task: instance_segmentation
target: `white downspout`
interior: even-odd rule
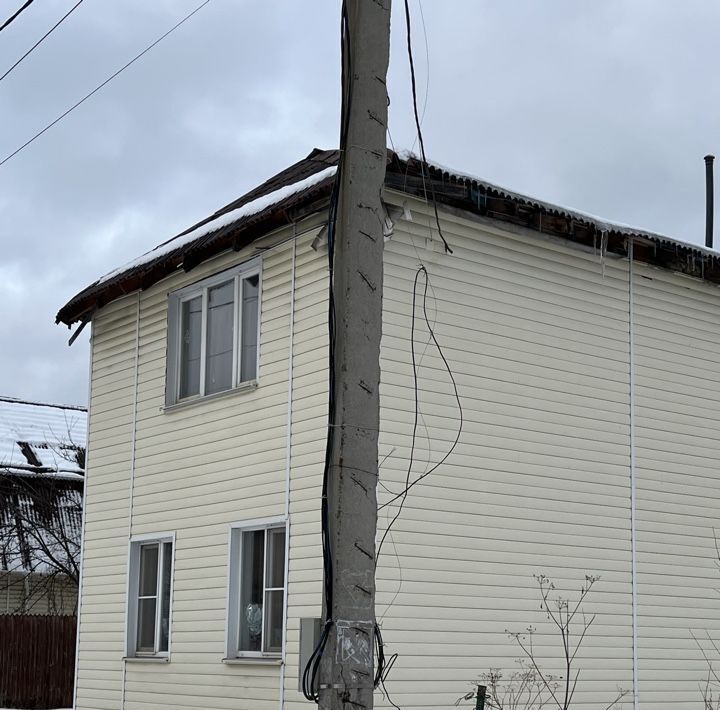
[[[629,380],[630,450],[630,512],[631,556],[631,578],[632,638],[633,690],[633,710],[639,710],[638,677],[638,631],[637,608],[637,561],[636,538],[636,453],[635,444],[636,440],[635,425],[635,344],[634,321],[634,271],[633,267],[634,259],[633,241],[631,237],[628,242],[629,274],[628,288],[629,308]]]
[[[284,574],[285,580],[285,591],[284,598],[283,621],[282,658],[280,669],[279,710],[284,710],[285,693],[286,643],[287,628],[289,556],[290,542],[290,519],[289,515],[290,499],[291,451],[292,417],[294,342],[295,288],[297,241],[296,223],[293,223],[290,299],[290,319],[288,357],[288,379],[286,435],[286,443],[285,500],[284,515],[286,523],[285,566]]]
[[[77,693],[80,639],[80,626],[82,602],[83,566],[85,543],[87,479],[89,470],[90,415],[92,400],[92,374],[93,352],[93,339],[94,327],[92,319],[90,325],[90,354],[88,370],[88,404],[86,415],[85,462],[82,497],[82,514],[80,548],[79,571],[77,599],[77,616],[75,662],[72,706],[74,710],[77,706]]]
[[[133,505],[135,472],[138,390],[139,368],[140,305],[140,291],[137,292],[135,351],[134,384],[132,422],[129,494],[127,559],[126,576],[125,617],[124,631],[125,635],[125,656],[129,655],[130,649],[127,648],[128,628],[128,608],[130,596],[129,582],[130,576],[130,542],[132,535]],[[123,664],[121,690],[121,701],[120,710],[125,710],[126,673],[127,669],[127,661],[123,658]]]

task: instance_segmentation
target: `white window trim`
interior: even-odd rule
[[[130,537],[129,548],[128,589],[124,660],[148,660],[159,659],[169,660],[171,654],[172,640],[172,627],[176,542],[175,532],[164,532],[137,535]],[[160,544],[168,542],[172,543],[172,552],[170,582],[170,594],[168,614],[168,650],[152,653],[136,652],[137,633],[137,620],[140,548],[142,544],[156,543]],[[160,622],[159,604],[157,604],[156,625]],[[158,575],[161,575],[161,554],[158,558]]]
[[[244,263],[216,274],[168,294],[168,327],[165,408],[177,405],[202,400],[235,391],[249,389],[258,382],[260,375],[260,338],[262,291],[262,259],[258,257]],[[214,286],[224,283],[230,280],[234,280],[234,309],[233,322],[235,330],[235,338],[233,344],[232,375],[232,387],[217,393],[205,394],[205,359],[207,316],[207,291]],[[200,394],[180,398],[181,310],[181,304],[198,296],[202,296],[202,308],[200,380]],[[242,280],[255,275],[259,276],[258,291],[257,345],[256,354],[255,379],[243,381],[240,378],[241,371],[242,297],[241,288]]]
[[[242,564],[241,553],[241,538],[243,533],[274,528],[283,528],[288,535],[288,519],[284,516],[273,517],[252,519],[230,524],[228,536],[228,574],[227,597],[226,626],[226,653],[223,662],[262,660],[269,661],[282,661],[284,651],[285,635],[283,630],[283,648],[276,652],[250,651],[238,651],[239,641],[240,611],[239,607]],[[283,549],[283,553],[286,557],[285,562],[285,581],[283,589],[285,598],[287,595],[288,582],[287,575],[287,551],[288,547],[287,542]],[[265,555],[265,567],[262,574],[266,575],[267,559]],[[265,620],[263,611],[263,634],[265,625]],[[283,614],[283,624],[287,623]],[[267,546],[267,535],[264,542]]]

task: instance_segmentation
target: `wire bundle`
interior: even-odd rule
[[[327,227],[329,279],[328,318],[329,351],[328,374],[329,381],[328,422],[325,459],[323,474],[321,508],[321,531],[324,575],[324,625],[320,640],[303,671],[302,692],[306,699],[317,703],[319,699],[316,683],[325,648],[334,623],[332,616],[333,610],[333,569],[329,522],[329,505],[328,494],[330,471],[334,442],[333,430],[336,424],[335,374],[336,324],[334,289],[334,264],[335,242],[340,188],[344,166],[352,95],[352,60],[346,2],[343,1],[341,15],[342,86],[346,88],[342,95],[341,120],[338,165],[330,199]]]
[[[463,428],[463,412],[456,382],[448,362],[436,337],[428,316],[426,306],[429,277],[426,267],[422,263],[415,274],[412,305],[411,348],[415,397],[415,417],[410,458],[404,490],[394,496],[378,509],[384,508],[400,498],[401,502],[394,517],[386,529],[378,547],[375,562],[376,567],[384,542],[401,513],[410,489],[444,463],[456,448]],[[336,422],[335,377],[336,323],[334,285],[334,254],[340,190],[346,153],[349,118],[351,109],[353,67],[346,0],[342,3],[341,26],[342,85],[345,89],[342,96],[341,121],[338,166],[331,194],[327,221],[329,277],[328,320],[329,348],[329,376],[328,428],[322,488],[321,515],[321,530],[324,577],[324,623],[319,641],[303,671],[302,680],[302,693],[307,700],[318,703],[317,680],[323,656],[333,625],[333,569],[329,522],[329,507],[328,492]],[[418,381],[414,339],[416,315],[417,286],[421,274],[424,275],[423,316],[430,334],[451,379],[460,414],[458,433],[452,446],[438,463],[411,482],[412,469],[419,416]],[[390,697],[384,684],[398,657],[398,653],[386,658],[380,625],[374,624],[374,644],[376,660],[374,687],[380,688],[393,707],[400,710]],[[423,178],[428,168],[417,105],[415,74],[412,50],[409,2],[405,0],[408,54],[410,63],[415,121],[421,150]],[[430,188],[437,229],[447,253],[454,253],[442,233],[432,182]]]

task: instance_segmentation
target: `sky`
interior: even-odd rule
[[[212,0],[203,9],[92,98],[0,168],[0,313],[4,326],[0,350],[0,395],[60,403],[86,404],[89,360],[87,329],[69,349],[67,327],[54,325],[55,312],[73,295],[100,276],[176,234],[316,148],[337,144],[339,112],[339,0]],[[411,0],[414,52],[428,158],[532,196],[695,243],[704,241],[704,154],[720,152],[720,84],[716,81],[720,3],[696,0],[681,3],[653,0]],[[86,0],[46,41],[0,83],[0,161],[193,10],[201,0]],[[391,141],[398,148],[410,147],[415,140],[402,3],[394,0],[389,75]],[[77,1],[45,0],[33,4],[0,34],[0,75]],[[0,2],[1,21],[23,3],[18,0]]]

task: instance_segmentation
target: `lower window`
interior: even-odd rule
[[[281,524],[270,524],[232,528],[231,543],[230,593],[228,612],[228,657],[257,656],[280,656],[282,652],[284,624],[286,527],[283,521]]]
[[[171,601],[173,569],[173,540],[171,536],[137,539],[131,541],[130,558],[130,590],[128,616],[127,656],[165,656],[169,654],[170,638]]]

